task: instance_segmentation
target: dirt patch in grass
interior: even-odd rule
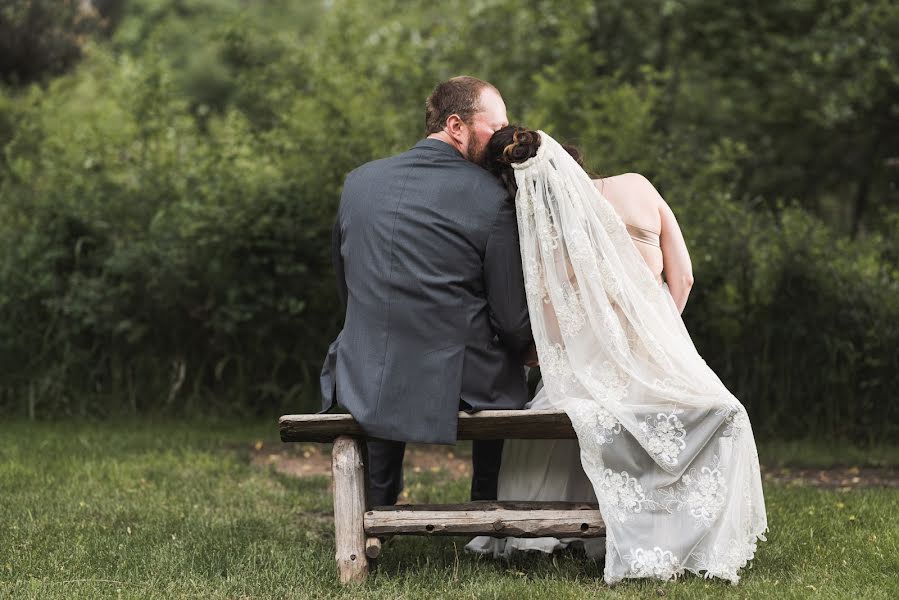
[[[251,462],[254,466],[266,468],[273,467],[277,472],[292,476],[331,476],[331,446],[324,444],[281,444],[271,447],[265,446],[263,442],[257,442],[251,450]],[[471,458],[467,451],[461,452],[457,449],[423,444],[407,444],[404,465],[406,469],[416,473],[426,472],[443,473],[452,479],[471,478]]]
[[[765,480],[790,485],[800,485],[845,491],[861,488],[876,487],[899,487],[899,468],[893,467],[875,467],[837,466],[826,468],[812,468],[792,467],[766,468],[762,466],[762,473]]]

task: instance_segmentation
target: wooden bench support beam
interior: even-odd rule
[[[488,535],[498,537],[575,537],[580,538],[599,537],[604,535],[605,530],[599,509],[556,510],[538,509],[509,510],[504,508],[485,510],[473,507],[469,510],[443,510],[437,504],[432,511],[419,505],[409,511],[397,506],[386,510],[375,509],[366,512],[363,520],[365,532],[368,536],[391,534],[420,535],[430,536],[439,535]]]
[[[363,514],[365,510],[365,482],[362,453],[361,440],[342,436],[335,440],[332,452],[333,489],[336,542],[336,558],[340,580],[342,584],[364,581],[368,574],[368,559],[366,555],[366,537],[363,525]]]

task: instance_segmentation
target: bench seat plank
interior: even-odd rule
[[[457,440],[506,439],[576,439],[569,417],[563,411],[551,410],[486,410],[470,414],[459,412]],[[366,437],[365,433],[352,416],[347,414],[299,414],[282,416],[279,421],[281,440],[285,442],[332,442],[339,436]]]

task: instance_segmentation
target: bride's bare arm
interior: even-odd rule
[[[661,224],[660,241],[663,258],[663,271],[668,287],[678,311],[682,313],[687,302],[690,291],[694,281],[690,256],[680,228],[672,211],[666,202],[659,196],[659,210],[661,218]]]

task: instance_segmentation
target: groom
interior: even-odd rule
[[[371,506],[395,504],[402,487],[402,465],[406,442],[455,443],[458,410],[521,409],[528,399],[523,364],[533,344],[525,297],[515,210],[500,182],[478,166],[492,133],[508,124],[504,102],[494,85],[465,75],[438,84],[426,102],[427,137],[403,154],[367,163],[347,175],[332,237],[332,254],[340,298],[346,308],[344,328],[329,349],[321,377],[324,410],[337,403],[349,410],[368,435],[379,439],[368,442],[369,502]],[[495,499],[502,439],[473,442],[472,500]]]

